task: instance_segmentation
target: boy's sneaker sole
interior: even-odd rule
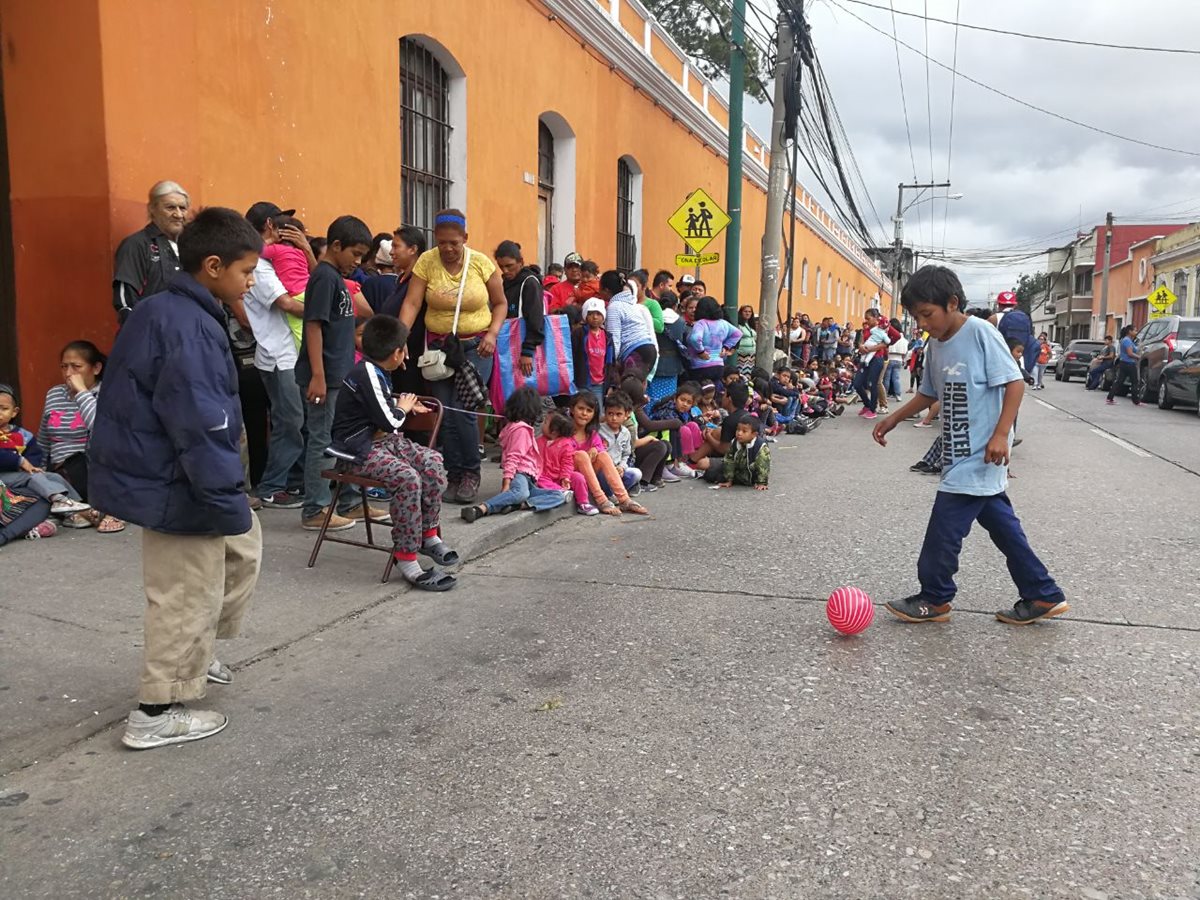
[[[175,704],[159,717],[151,717],[139,710],[132,712],[127,721],[127,726],[121,740],[126,747],[136,750],[143,750],[204,739],[222,731],[228,725],[228,717],[223,714],[211,711],[191,710],[180,704]]]
[[[1027,625],[1035,622],[1060,616],[1069,611],[1069,604],[1064,600],[1057,603],[1051,607],[1043,609],[1036,606],[1033,602],[1021,600],[1010,610],[1004,610],[996,612],[996,617],[999,621],[1012,625]]]

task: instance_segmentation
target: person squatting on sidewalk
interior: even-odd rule
[[[930,335],[925,379],[915,397],[873,429],[873,438],[885,447],[887,434],[910,416],[924,410],[940,397],[944,422],[941,482],[918,561],[919,594],[886,603],[888,610],[906,622],[948,621],[957,589],[954,581],[963,541],[977,520],[1004,556],[1020,597],[1012,609],[996,612],[998,620],[1018,626],[1065,613],[1069,608],[1062,591],[1030,546],[1006,492],[1013,427],[1024,391],[1022,372],[998,331],[986,322],[964,313],[964,293],[958,277],[946,267],[926,266],[915,272],[903,289],[901,303]]]
[[[393,401],[391,373],[403,366],[407,353],[408,327],[394,317],[376,314],[365,323],[362,334],[363,359],[356,363],[344,380],[333,422],[331,455],[350,463],[353,472],[380,481],[391,494],[390,507],[394,556],[403,577],[417,589],[446,592],[456,585],[455,577],[435,567],[425,572],[416,560],[419,553],[432,559],[437,565],[454,566],[460,562],[459,554],[447,546],[440,537],[440,515],[447,478],[441,455],[436,450],[416,444],[401,433],[408,414],[430,412],[414,394],[403,394]]]
[[[249,506],[239,448],[242,424],[237,375],[220,305],[238,303],[253,284],[253,273],[264,243],[240,213],[213,206],[199,213],[178,237],[181,270],[165,291],[140,301],[123,324],[108,362],[105,390],[100,394],[89,446],[89,492],[95,505],[143,527],[143,567],[147,606],[139,707],[129,715],[121,742],[136,750],[207,738],[226,727],[228,720],[224,713],[191,709],[185,703],[205,697],[206,682],[230,684],[233,673],[214,659],[214,640],[237,637],[259,575],[262,547],[260,526]]]

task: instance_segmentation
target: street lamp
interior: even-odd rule
[[[950,181],[942,183],[916,183],[910,184],[902,183],[898,184],[898,195],[896,213],[894,217],[893,274],[893,296],[891,310],[891,318],[896,316],[899,300],[902,250],[903,244],[903,216],[906,211],[919,204],[937,199],[953,200],[962,199],[962,193],[948,194],[944,197],[929,196],[922,198],[918,195],[907,207],[903,204],[904,190],[917,190],[922,192],[932,189],[950,187]]]

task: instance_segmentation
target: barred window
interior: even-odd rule
[[[617,245],[616,262],[617,268],[628,272],[636,268],[637,252],[634,217],[634,172],[624,158],[618,160],[617,209]]]
[[[450,176],[449,151],[451,131],[448,96],[449,79],[447,73],[430,51],[412,38],[403,38],[400,43],[401,116],[401,168],[402,214],[404,223],[421,229],[432,247],[434,218],[437,211],[449,205]]]

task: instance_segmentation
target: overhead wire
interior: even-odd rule
[[[912,12],[892,10],[893,14],[923,19],[927,22],[933,22],[973,30],[1040,41],[1098,48],[1145,52],[1190,55],[1200,55],[1200,49],[1122,44],[1069,38],[1003,29],[987,26],[949,21],[945,19],[929,16],[927,7],[924,15]],[[851,3],[887,12],[890,8],[863,0],[845,0]]]
[[[913,149],[912,138],[907,107],[899,48],[901,42],[898,37],[894,4],[894,0],[889,0],[889,4],[892,10],[892,17],[893,39],[896,45],[896,60],[900,95],[914,182],[918,181],[917,170]],[[918,235],[920,232],[921,212],[918,208],[917,212],[918,224]]]
[[[956,0],[955,25],[951,77],[951,88],[947,148],[946,181],[951,182],[952,159],[957,75],[957,63],[959,32],[957,25],[961,8],[961,0]],[[949,201],[943,207],[942,249],[945,250],[948,221]]]
[[[928,55],[929,51],[929,38],[928,19],[924,25],[925,51],[926,55],[925,66],[925,75],[927,102],[927,124],[930,173],[929,183],[936,182],[933,154],[933,131],[931,89],[930,66]],[[930,231],[930,243],[933,243],[934,214],[931,208],[929,225]],[[924,0],[926,14],[928,14],[928,0]],[[947,207],[949,201],[945,201]]]
[[[957,72],[957,76],[984,89],[1025,107],[1088,130],[1130,143],[1164,151],[1192,157],[1200,157],[1200,152],[1170,147],[1111,131],[1050,110],[1014,96],[961,72]],[[934,64],[950,72],[951,67],[925,54],[920,50],[881,29],[844,6],[837,0],[827,0],[833,5],[878,33],[911,51],[927,58]]]

